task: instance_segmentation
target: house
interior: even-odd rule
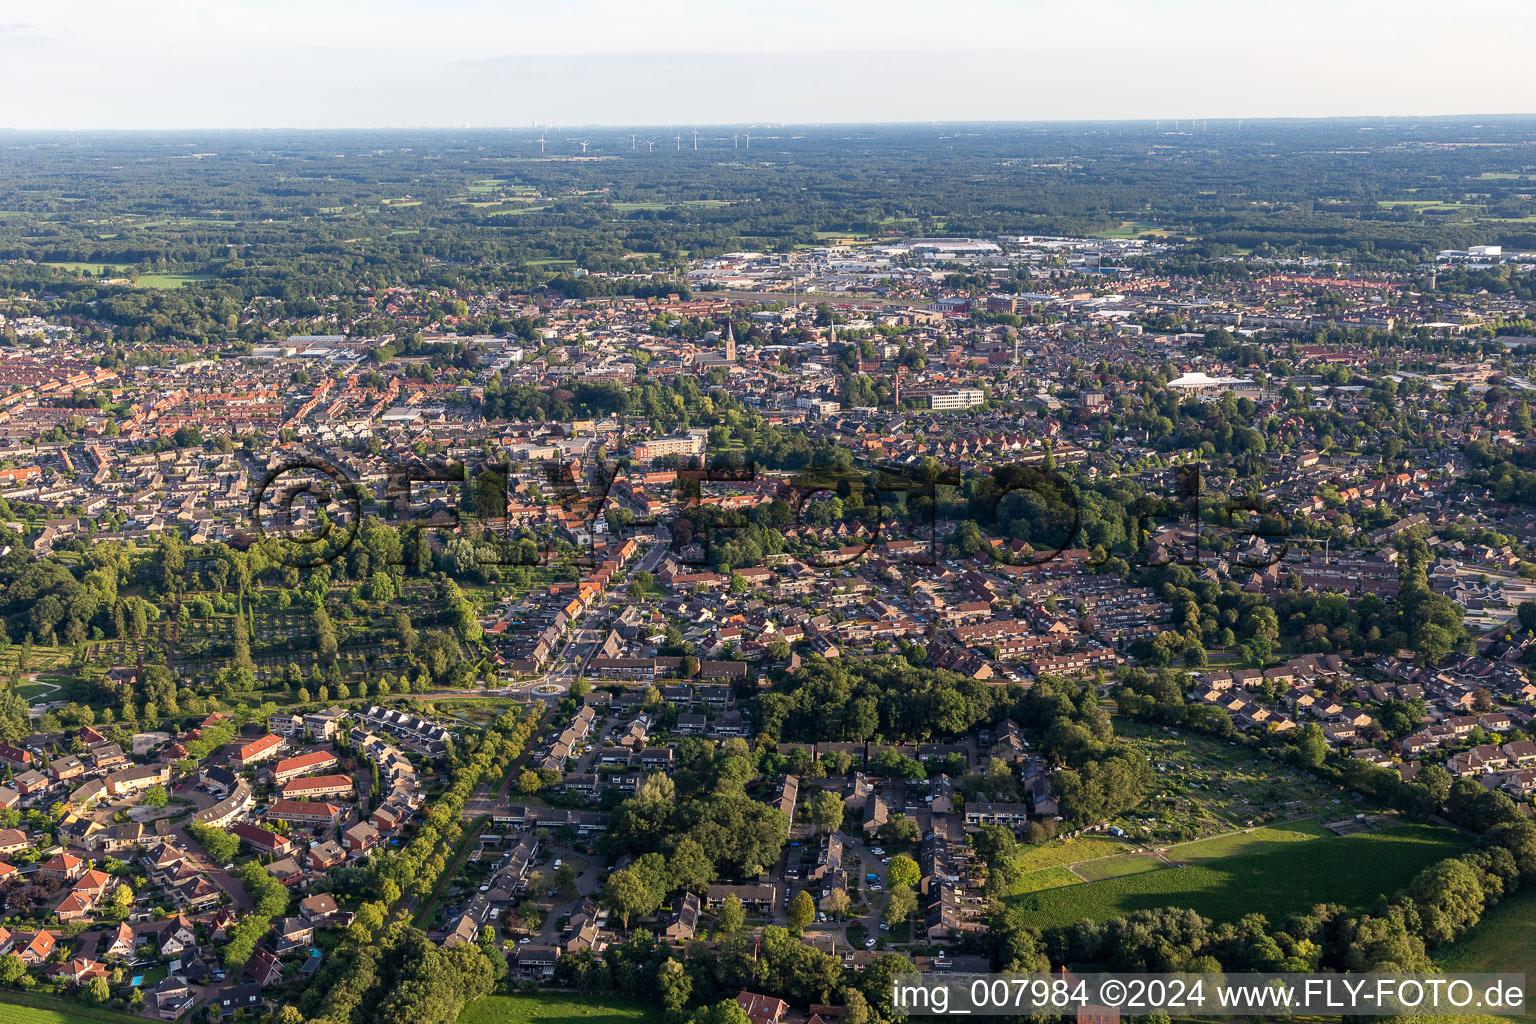
[[[249,976],[260,986],[280,984],[283,979],[282,967],[276,956],[267,948],[263,947],[257,949],[246,965],[245,973]]]
[[[38,868],[37,874],[41,877],[63,882],[76,880],[86,871],[87,862],[80,858],[66,852],[55,855]]]
[[[331,920],[339,913],[339,908],[334,899],[328,892],[310,896],[301,901],[299,905],[300,914],[308,921],[315,925]]]
[[[98,944],[97,953],[106,960],[127,959],[134,957],[137,943],[133,930],[126,922],[122,922],[114,929],[107,929]]]
[[[513,967],[519,977],[531,980],[547,980],[553,977],[556,963],[562,952],[558,946],[529,944],[518,948],[513,958]]]
[[[745,1012],[752,1024],[779,1024],[787,1009],[787,1005],[779,998],[757,994],[742,990],[737,996],[735,1001]]]
[[[297,778],[283,785],[282,798],[286,801],[340,795],[351,795],[354,790],[354,783],[350,776],[335,774]]]
[[[346,851],[342,846],[333,840],[311,845],[308,856],[310,868],[315,871],[324,871],[335,865],[342,863],[346,858]]]
[[[246,767],[268,758],[275,757],[282,747],[284,742],[280,736],[269,734],[258,739],[245,744],[238,748],[234,758],[241,768]]]
[[[235,836],[243,843],[258,853],[279,856],[287,855],[292,849],[294,845],[293,841],[286,837],[245,822],[236,822],[226,827],[226,831]]]
[[[380,834],[378,829],[368,822],[359,822],[344,831],[342,838],[347,852],[352,855],[358,855],[366,852],[378,844]]]
[[[155,985],[153,990],[156,1015],[163,1020],[173,1020],[180,1016],[189,1006],[193,1000],[191,987],[183,976],[172,974]]]
[[[36,966],[45,962],[53,953],[56,943],[54,935],[46,930],[40,930],[33,932],[18,932],[13,940],[12,953],[16,954],[27,966]]]
[[[303,826],[328,826],[336,823],[343,813],[342,807],[326,802],[278,799],[274,801],[268,811],[268,817]]]
[[[662,930],[662,936],[669,941],[681,943],[691,940],[695,934],[701,909],[700,900],[696,894],[689,892],[683,895],[678,907],[676,919]]]
[[[711,884],[706,891],[706,906],[710,911],[718,910],[731,895],[736,896],[747,913],[758,914],[773,913],[778,891],[777,886],[770,884],[742,885]]]
[[[312,922],[302,917],[286,918],[277,926],[275,951],[280,957],[312,945],[314,936],[314,926]]]
[[[261,985],[253,982],[231,985],[216,993],[213,1004],[218,1006],[221,1017],[229,1017],[242,1010],[254,1012],[261,1010],[262,1004]]]

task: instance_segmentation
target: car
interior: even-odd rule
[[[558,858],[553,861],[553,869],[559,869],[562,865],[562,859]]]
[[[870,890],[873,892],[879,893],[884,891],[882,885],[878,883],[870,884]]]
[[[876,944],[876,940],[874,937],[866,938],[865,945],[865,949],[872,949]]]
[[[531,941],[530,938],[525,936],[519,939],[518,942],[519,945],[526,945]]]
[[[881,922],[878,927],[880,931],[890,931],[890,925],[884,922]]]

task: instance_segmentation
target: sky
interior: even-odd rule
[[[1536,110],[1536,77],[1528,75],[1528,46],[1536,34],[1536,5],[1526,0],[1488,0],[1468,8],[1416,0],[1082,0],[1069,3],[1032,0],[595,0],[196,0],[27,2],[0,0],[0,59],[11,87],[0,129],[346,128],[715,125],[1528,113]]]

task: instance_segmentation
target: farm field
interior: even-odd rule
[[[588,1024],[661,1024],[663,1017],[661,1010],[636,1000],[612,996],[542,994],[531,996],[489,996],[467,1006],[458,1018],[458,1024],[563,1024],[567,1022],[584,1022]]]
[[[1044,928],[1085,919],[1105,919],[1144,909],[1185,906],[1215,920],[1234,920],[1249,912],[1263,913],[1273,921],[1322,901],[1357,906],[1406,882],[1421,869],[1466,847],[1468,841],[1456,831],[1416,824],[1345,837],[1314,838],[1306,841],[1266,842],[1258,849],[1213,861],[1144,872],[1014,897],[1030,912],[1031,923]]]

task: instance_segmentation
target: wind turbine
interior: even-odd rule
[[[589,143],[586,141],[581,141],[580,143],[582,150],[583,155],[586,155]]]
[[[739,133],[733,135],[733,148],[740,149],[740,137]]]
[[[657,142],[650,140],[649,139],[647,143],[648,147],[648,152],[654,152],[654,148]]]
[[[637,137],[636,134],[633,133],[631,134],[632,150],[635,150],[637,147],[636,141]]]
[[[537,141],[541,148],[541,156],[544,155],[546,140],[546,130],[541,127],[541,135]]]
[[[680,152],[681,144],[681,135],[679,134],[675,136],[676,149]]]
[[[693,130],[691,134],[692,134],[693,138],[693,148],[696,152],[698,148],[697,142],[698,143],[699,132],[697,130]]]
[[[750,148],[750,140],[751,136],[750,132],[746,132],[744,136],[745,138],[745,148],[749,150]]]

